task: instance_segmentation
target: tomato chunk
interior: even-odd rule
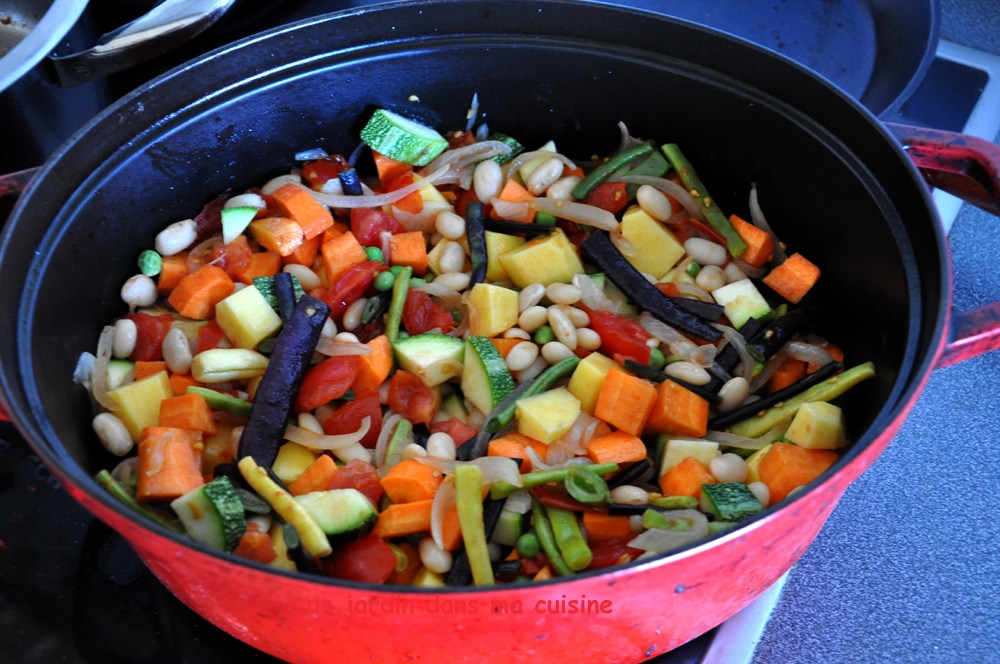
[[[406,330],[410,335],[418,335],[434,330],[446,333],[452,330],[454,326],[454,320],[451,314],[445,306],[435,301],[426,293],[418,290],[410,289],[407,293],[403,311],[403,323]]]
[[[384,583],[391,575],[395,568],[397,560],[395,553],[384,540],[373,534],[348,543],[334,549],[333,553],[321,560],[321,568],[327,575],[342,579],[374,583]]]
[[[631,561],[643,553],[644,551],[627,546],[630,538],[613,538],[587,542],[593,557],[588,569],[597,569]]]
[[[394,411],[415,424],[422,423],[429,423],[438,410],[440,403],[440,393],[424,384],[418,376],[404,370],[397,370],[389,382],[388,401],[389,407]]]
[[[645,364],[649,362],[651,349],[645,344],[650,335],[640,324],[628,318],[603,310],[590,311],[591,327],[601,338],[601,351],[605,354],[611,356],[618,354]]]
[[[477,435],[478,430],[457,418],[451,418],[446,420],[441,421],[430,424],[428,428],[432,433],[439,432],[448,433],[452,438],[457,446],[460,446]]]
[[[383,418],[379,396],[377,392],[369,392],[366,394],[358,397],[342,406],[331,416],[323,422],[324,432],[329,435],[335,435],[355,432],[360,428],[362,420],[366,417],[371,419],[369,431],[360,441],[365,447],[374,448],[382,426]]]
[[[134,361],[157,361],[162,359],[162,346],[163,340],[170,329],[174,317],[169,314],[154,315],[138,312],[129,314],[123,317],[133,321],[137,328],[137,335],[136,344],[130,358]]]
[[[387,232],[394,234],[406,232],[406,228],[395,218],[380,210],[368,208],[353,208],[350,214],[350,223],[351,231],[361,245],[381,247],[381,232]]]
[[[353,265],[343,272],[330,289],[325,293],[320,293],[320,297],[331,309],[330,317],[338,322],[348,306],[363,296],[372,286],[376,275],[388,268],[375,261],[364,261]]]
[[[305,163],[302,168],[302,176],[313,189],[320,190],[327,181],[338,178],[338,174],[351,166],[342,155],[337,154]]]
[[[377,507],[384,492],[378,472],[374,466],[359,459],[353,459],[347,464],[337,469],[330,478],[327,489],[353,488],[361,492]]]
[[[359,362],[357,356],[348,355],[331,357],[319,363],[307,373],[301,385],[297,400],[297,407],[300,412],[311,411],[317,407],[344,395],[354,382],[359,369]]]

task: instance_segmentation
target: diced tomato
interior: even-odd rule
[[[241,235],[227,244],[221,244],[213,248],[208,257],[208,261],[223,269],[235,282],[244,273],[251,260],[252,251],[245,235]]]
[[[233,553],[238,556],[266,564],[271,562],[278,557],[269,534],[260,530],[259,525],[250,522],[241,539]]]
[[[350,167],[350,165],[344,157],[338,154],[329,156],[325,158],[307,162],[303,166],[301,172],[302,176],[313,189],[318,190],[329,180],[338,178],[340,172]]]
[[[534,487],[532,492],[537,500],[547,507],[559,509],[563,509],[576,512],[589,511],[593,509],[571,497],[564,490],[555,488],[545,487]]]
[[[125,318],[132,320],[137,328],[137,337],[135,347],[130,357],[132,361],[158,361],[162,359],[162,346],[163,340],[169,331],[174,316],[168,314],[154,315],[138,312],[126,315]]]
[[[326,490],[345,488],[353,488],[364,494],[374,505],[378,506],[384,492],[378,472],[374,466],[359,459],[352,459],[349,463],[337,469],[332,475]]]
[[[363,296],[371,288],[376,275],[388,268],[376,261],[364,261],[353,265],[343,272],[330,289],[319,296],[331,309],[330,317],[337,323],[348,306]]]
[[[390,409],[399,414],[413,423],[429,423],[438,410],[440,403],[439,392],[430,388],[415,374],[402,370],[397,370],[389,381],[388,402]]]
[[[358,397],[342,406],[331,416],[323,422],[324,432],[329,435],[334,435],[354,432],[360,428],[362,420],[367,416],[371,419],[369,432],[360,441],[365,447],[374,448],[378,438],[383,419],[378,392],[369,392]]]
[[[381,247],[381,232],[387,232],[394,234],[406,232],[406,228],[397,220],[393,217],[380,210],[368,208],[353,208],[350,213],[350,223],[351,231],[360,244],[367,247],[374,246]]]
[[[595,186],[583,201],[583,203],[603,209],[616,215],[620,212],[625,209],[629,201],[626,182],[605,182]]]
[[[455,213],[464,218],[466,214],[466,207],[469,203],[479,201],[474,189],[462,190],[457,191],[457,197],[454,203],[454,207]],[[484,216],[488,217],[492,207],[484,204]]]
[[[449,434],[455,442],[456,446],[460,446],[477,435],[478,430],[456,418],[452,418],[445,420],[430,424],[428,428],[432,433],[439,432],[443,432]]]
[[[614,538],[591,541],[587,541],[593,557],[588,569],[597,569],[633,560],[643,553],[644,551],[627,546],[632,537]]]
[[[357,356],[348,355],[330,357],[309,370],[302,382],[297,399],[297,408],[299,412],[310,411],[317,407],[344,395],[351,386],[356,378],[359,370],[359,361]]]
[[[374,583],[385,583],[395,569],[397,561],[394,551],[384,540],[376,535],[372,534],[337,547],[321,561],[321,567],[324,573],[335,578]]]
[[[665,223],[668,228],[677,238],[682,243],[691,238],[703,238],[726,246],[725,240],[713,229],[708,225],[686,215],[679,215],[669,218]]]
[[[406,331],[411,335],[417,335],[436,329],[443,333],[451,331],[454,326],[454,320],[447,308],[432,299],[426,292],[410,289],[407,293],[402,319]]]
[[[475,133],[470,131],[458,130],[448,133],[445,137],[449,145],[449,149],[453,149],[467,146],[475,143],[476,141]]]
[[[603,310],[594,310],[590,312],[590,326],[601,337],[601,344],[600,348],[603,353],[610,356],[617,353],[645,364],[649,362],[651,350],[646,341],[651,335],[638,323],[628,318]]]
[[[196,354],[211,349],[217,348],[225,335],[222,329],[214,319],[199,328],[196,350]]]
[[[423,209],[423,200],[419,191],[415,191],[393,203],[396,208],[412,214],[419,214]],[[414,180],[414,174],[412,170],[400,174],[390,180],[383,185],[386,192],[395,191],[409,185],[413,184]]]

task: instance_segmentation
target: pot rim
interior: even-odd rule
[[[28,34],[0,59],[0,93],[19,80],[55,49],[66,34],[75,24],[87,6],[87,0],[53,0],[46,12]]]

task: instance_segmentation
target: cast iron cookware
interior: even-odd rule
[[[495,2],[412,2],[314,18],[235,43],[157,79],[108,109],[53,156],[23,196],[2,234],[0,308],[9,314],[0,321],[0,381],[4,402],[20,430],[76,499],[122,534],[171,591],[223,629],[273,655],[292,661],[427,659],[435,661],[639,661],[675,647],[727,619],[787,571],[813,538],[846,486],[869,465],[893,437],[945,346],[950,309],[950,277],[943,234],[917,170],[879,122],[857,102],[797,64],[747,43],[694,25],[633,10],[552,0]],[[585,156],[614,149],[620,120],[637,136],[681,143],[724,210],[745,211],[751,183],[757,182],[763,208],[782,238],[825,270],[813,299],[823,307],[817,326],[843,347],[849,364],[873,360],[879,377],[855,388],[843,402],[855,444],[836,466],[803,491],[733,531],[670,555],[569,579],[494,588],[388,588],[285,573],[223,555],[169,533],[117,505],[91,478],[98,469],[114,464],[89,431],[90,400],[70,379],[80,351],[93,349],[101,326],[124,311],[117,292],[158,230],[197,211],[220,191],[255,185],[294,166],[292,154],[312,146],[349,154],[368,111],[386,106],[439,128],[462,127],[474,92],[488,124],[533,146],[552,138],[566,154]],[[609,612],[584,616],[545,610],[547,601],[585,597],[608,602]]]

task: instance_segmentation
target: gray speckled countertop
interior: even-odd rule
[[[812,546],[791,572],[753,658],[754,664],[904,662],[1000,662],[1000,529],[995,520],[1000,492],[1000,440],[997,430],[1000,383],[1000,350],[934,372],[905,425],[883,455],[846,493]],[[955,221],[950,234],[954,279],[954,308],[963,311],[1000,298],[1000,272],[995,265],[1000,252],[1000,219],[965,204]],[[942,39],[1000,55],[1000,4],[994,0],[942,0]]]

